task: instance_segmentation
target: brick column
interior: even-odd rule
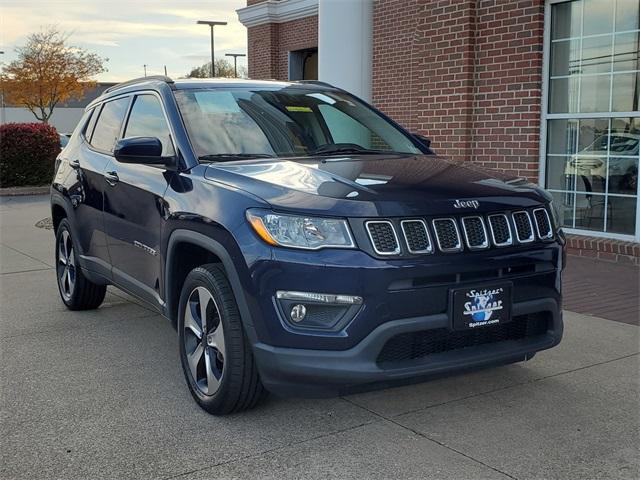
[[[259,79],[276,79],[278,76],[278,54],[279,50],[278,39],[278,24],[270,23],[253,27],[247,28],[248,36],[248,73],[250,78]]]

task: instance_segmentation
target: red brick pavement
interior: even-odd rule
[[[580,257],[569,256],[563,278],[564,309],[572,311],[592,315],[607,319],[630,324],[640,325],[640,268]]]

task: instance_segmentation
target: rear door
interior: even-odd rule
[[[95,107],[87,124],[82,133],[82,141],[77,149],[69,149],[69,163],[77,172],[77,183],[70,187],[68,193],[74,211],[75,233],[81,248],[81,262],[87,268],[108,278],[111,277],[110,259],[108,253],[103,215],[104,203],[104,171],[110,162],[114,143],[119,134],[130,99],[126,97],[121,97]]]
[[[158,307],[163,303],[160,294],[161,261],[160,252],[160,240],[164,211],[163,197],[169,183],[171,174],[163,166],[120,163],[114,157],[105,172],[105,221],[109,253],[111,258],[113,280],[132,293]],[[141,93],[134,97],[123,131],[122,138],[135,137],[156,137],[161,141],[163,148],[163,156],[174,156],[175,152],[168,123],[159,96],[153,93]]]

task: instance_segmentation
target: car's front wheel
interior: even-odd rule
[[[85,277],[78,263],[76,244],[72,235],[70,225],[67,219],[63,219],[60,223],[56,232],[56,250],[55,255],[57,281],[61,299],[70,310],[86,310],[98,308],[103,301],[106,293],[106,286],[93,283]]]
[[[186,380],[193,397],[202,408],[211,414],[222,415],[249,409],[256,405],[264,395],[265,391],[260,381],[250,346],[246,340],[236,302],[224,270],[216,264],[208,264],[194,269],[187,276],[182,289],[179,306],[178,326],[181,361]]]

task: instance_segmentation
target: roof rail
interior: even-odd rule
[[[152,76],[140,77],[117,84],[110,87],[106,89],[103,93],[108,93],[126,86],[138,83],[145,81],[160,81],[164,82],[168,84],[172,84],[175,82],[170,77],[162,75],[154,75]]]
[[[335,88],[334,85],[330,84],[330,83],[318,80],[297,80],[293,82],[295,83],[310,84],[314,84],[326,86],[330,87]]]

